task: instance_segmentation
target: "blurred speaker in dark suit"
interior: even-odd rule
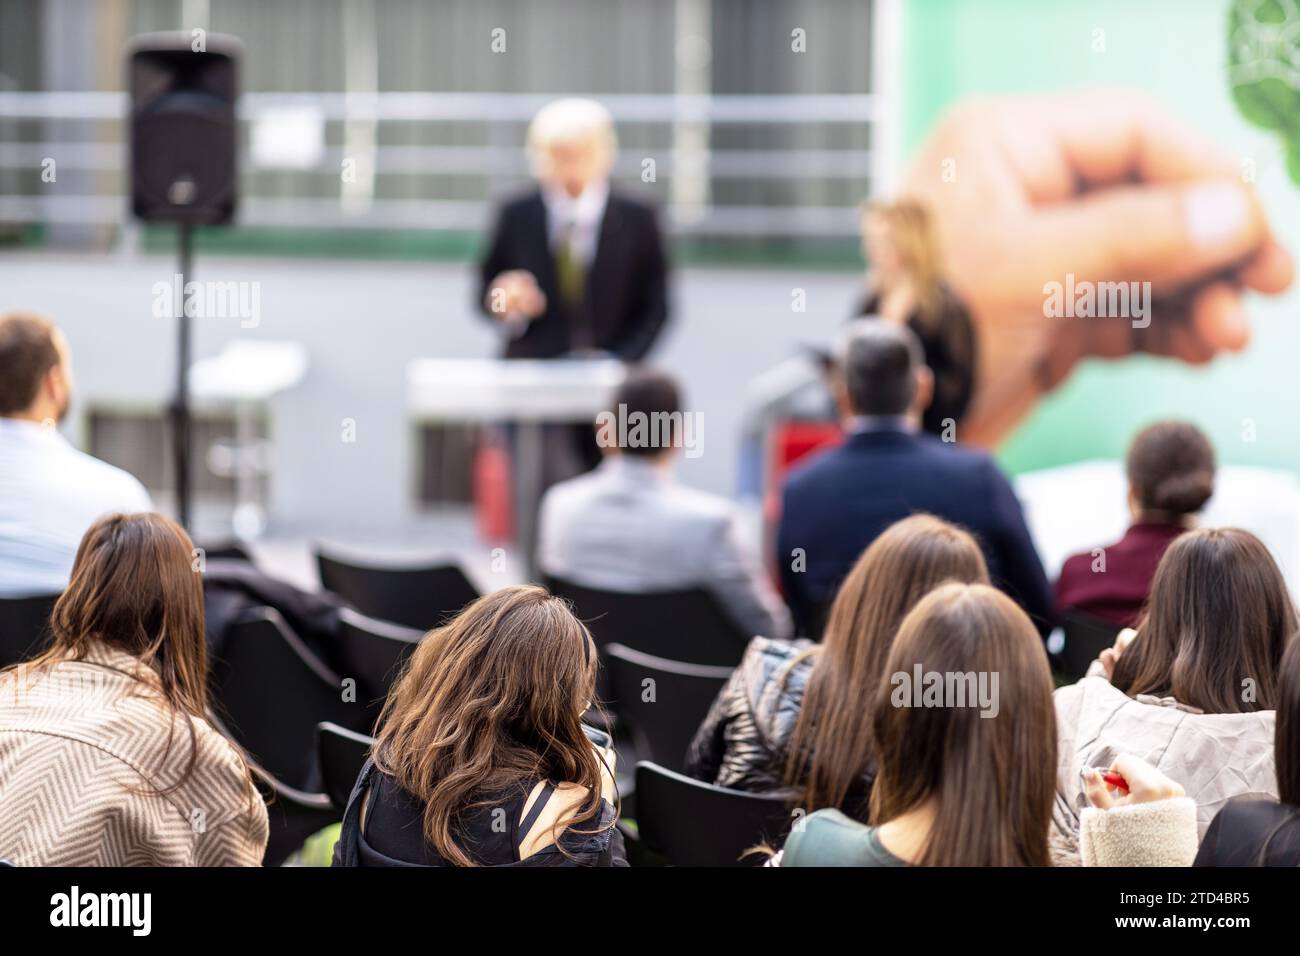
[[[539,186],[502,205],[481,270],[480,305],[486,314],[502,324],[507,358],[552,358],[570,354],[609,354],[629,362],[641,360],[650,350],[668,318],[667,263],[654,209],[611,189],[609,178],[617,150],[616,134],[609,112],[594,100],[566,99],[552,102],[539,111],[529,128],[527,149]]]

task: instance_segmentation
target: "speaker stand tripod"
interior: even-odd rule
[[[176,510],[179,523],[193,535],[191,506],[192,502],[191,467],[192,424],[189,393],[189,376],[192,346],[192,320],[189,307],[190,299],[188,286],[192,272],[193,232],[194,226],[186,221],[178,225],[178,272],[180,277],[182,296],[182,307],[177,318],[177,353],[176,388],[171,410],[172,449],[176,496]]]

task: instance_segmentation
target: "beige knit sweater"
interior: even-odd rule
[[[1187,796],[1137,804],[1117,806],[1104,811],[1090,807],[1082,811],[1079,844],[1083,866],[1134,867],[1161,866],[1170,867],[1191,866],[1198,852],[1197,804]]]
[[[199,753],[191,776],[176,788],[159,793],[182,779],[191,755],[191,735],[184,718],[172,716],[160,698],[155,675],[130,655],[99,644],[83,662],[65,661],[41,669],[19,668],[0,675],[0,858],[20,866],[115,866],[260,865],[269,833],[266,805],[248,783],[246,773],[233,746],[206,722],[192,718]]]

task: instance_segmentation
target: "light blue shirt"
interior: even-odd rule
[[[76,450],[56,428],[20,419],[0,418],[0,597],[17,597],[56,593],[66,587],[78,545],[89,526],[102,515],[114,512],[128,513],[153,510],[150,497],[140,482],[128,473]]]
[[[595,470],[551,487],[542,500],[539,522],[539,563],[543,572],[585,587],[619,591],[648,592],[699,587],[709,591],[746,636],[759,635],[781,639],[790,637],[792,629],[788,611],[762,573],[758,563],[741,545],[737,516],[730,501],[683,486],[654,462],[626,454],[607,458]]]

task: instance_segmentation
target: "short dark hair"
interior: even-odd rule
[[[55,326],[48,320],[29,312],[11,312],[0,316],[0,416],[7,416],[27,410],[36,399],[42,378],[61,362],[55,340]]]
[[[625,405],[627,414],[641,413],[650,422],[668,420],[655,416],[671,416],[676,420],[682,411],[680,391],[676,380],[666,373],[648,368],[636,368],[629,371],[624,381],[617,391],[614,402],[615,410]],[[666,449],[661,443],[651,442],[644,444],[630,444],[619,449],[628,456],[653,457],[662,454]]]
[[[908,412],[916,398],[918,369],[925,363],[920,341],[911,330],[903,326],[877,319],[863,319],[853,323],[841,351],[840,361],[845,385],[853,413],[863,415],[902,415]]]
[[[1140,431],[1129,448],[1126,464],[1127,475],[1141,510],[1183,515],[1200,511],[1213,493],[1216,467],[1214,450],[1208,438],[1192,423],[1171,420],[1156,423]]]

